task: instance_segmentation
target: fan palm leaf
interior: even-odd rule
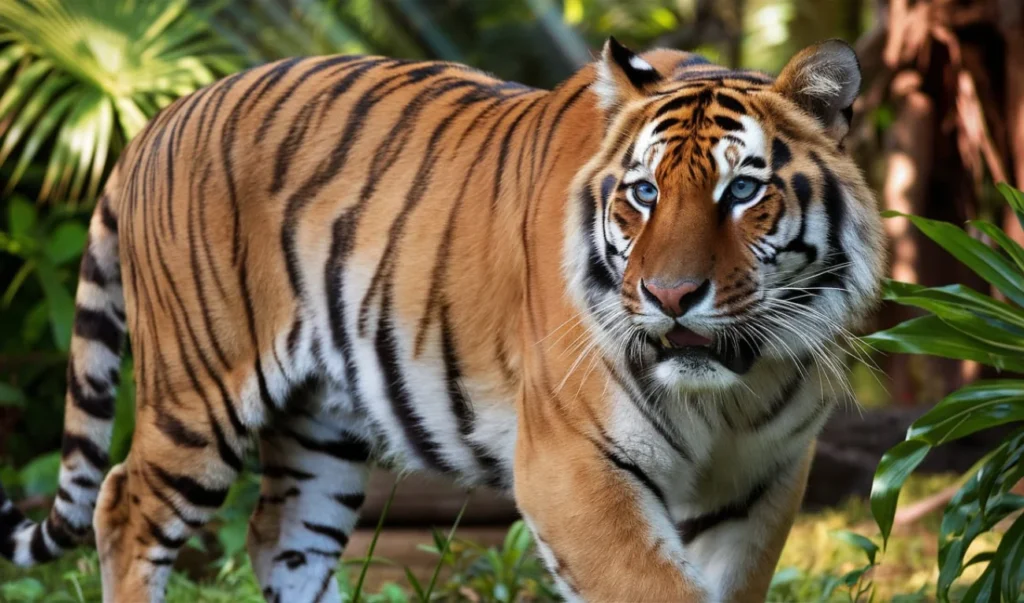
[[[50,152],[39,188],[39,198],[76,201],[94,198],[111,160],[156,112],[174,100],[243,65],[209,29],[207,17],[213,6],[199,13],[185,0],[25,0],[0,2],[0,160],[0,167],[8,168],[7,193],[24,177],[29,166],[45,151]]]

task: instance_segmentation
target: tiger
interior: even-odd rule
[[[261,482],[245,545],[265,600],[290,603],[341,601],[334,572],[356,523],[372,464],[453,476],[464,488],[491,487],[511,495],[561,596],[570,601],[762,601],[804,493],[816,436],[834,406],[848,398],[841,383],[843,343],[876,306],[886,259],[877,202],[844,144],[861,79],[856,53],[844,41],[827,40],[797,52],[777,75],[720,67],[696,54],[662,48],[637,54],[611,37],[597,56],[550,92],[509,82],[459,64],[359,55],[290,58],[231,75],[168,105],[127,145],[96,204],[81,265],[69,362],[59,489],[47,519],[34,523],[0,492],[0,554],[21,567],[46,562],[94,535],[105,602],[161,601],[178,552],[222,504],[252,448],[258,448]],[[126,337],[134,359],[135,425],[128,457],[107,472],[115,394]]]

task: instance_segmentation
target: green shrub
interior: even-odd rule
[[[886,299],[925,310],[929,313],[868,337],[867,342],[884,351],[919,354],[974,361],[1003,370],[1024,373],[1024,248],[994,224],[978,219],[968,224],[990,238],[999,248],[991,248],[955,225],[891,212],[889,217],[902,216],[998,290],[1009,301],[1003,301],[960,285],[931,288],[897,282],[887,283]],[[1019,601],[1024,574],[1024,515],[1018,514],[1002,537],[996,550],[965,558],[971,543],[1024,508],[1024,497],[1009,491],[1024,475],[1024,428],[1010,434],[966,474],[963,485],[944,510],[938,538],[939,579],[935,595],[940,602],[950,601],[950,589],[966,568],[976,563],[988,563],[982,575],[963,593],[962,602]],[[921,463],[931,448],[991,427],[1024,421],[1024,379],[998,379],[977,382],[947,396],[911,426],[904,441],[886,452],[877,469],[871,495],[871,509],[886,544],[891,533],[899,494],[907,477]],[[1024,193],[1001,184],[999,189],[1024,226]]]

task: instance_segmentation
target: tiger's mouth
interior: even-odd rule
[[[698,361],[714,361],[736,374],[744,374],[749,371],[759,355],[758,349],[749,341],[722,337],[708,337],[677,324],[673,329],[661,336],[659,340],[653,341],[658,354],[658,361],[679,359],[691,362]]]

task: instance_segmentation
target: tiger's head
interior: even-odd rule
[[[861,78],[855,52],[842,41],[827,41],[797,53],[774,81],[761,73],[727,71],[693,55],[681,55],[671,73],[663,72],[610,38],[595,68],[594,92],[607,121],[601,148],[575,178],[566,269],[576,301],[586,308],[604,346],[645,367],[658,385],[683,391],[727,388],[737,383],[761,358],[800,361],[823,350],[866,314],[877,299],[886,256],[876,200],[843,145]]]

